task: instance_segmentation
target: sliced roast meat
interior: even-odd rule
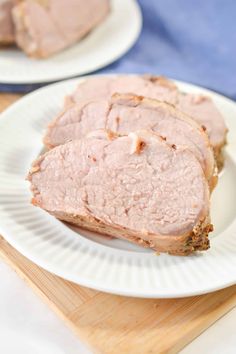
[[[226,137],[227,129],[223,118],[221,114],[217,109],[214,103],[210,97],[188,94],[184,94],[178,90],[176,85],[169,80],[162,77],[148,76],[141,76],[125,75],[127,76],[105,77],[104,76],[91,78],[80,84],[73,94],[66,98],[66,108],[72,104],[84,101],[90,101],[96,99],[108,98],[115,93],[131,93],[165,101],[175,105],[185,113],[189,115],[200,124],[206,128],[209,135],[210,141],[214,149],[219,168],[223,160],[221,154],[221,149],[224,145],[226,141]]]
[[[44,143],[49,149],[54,147],[65,143],[74,139],[79,139],[83,137],[93,130],[102,129],[106,129],[106,124],[107,116],[109,113],[111,104],[110,100],[96,100],[98,101],[82,102],[72,106],[64,111],[57,117],[48,125],[46,133],[44,137]]]
[[[178,101],[176,107],[190,115],[191,117],[195,117],[196,121],[205,128],[208,134],[211,143],[214,148],[218,168],[221,169],[223,165],[223,157],[221,153],[221,148],[225,145],[226,141],[227,128],[224,121],[223,117],[214,104],[211,98],[206,96],[200,95],[187,94],[179,93],[178,97]]]
[[[109,0],[26,0],[14,7],[13,16],[16,32],[16,39],[18,46],[30,56],[38,58],[44,58],[56,53],[80,40],[102,21],[103,21],[109,12]]]
[[[10,44],[14,42],[14,29],[11,11],[13,7],[16,2],[16,0],[0,0],[0,44]]]
[[[177,147],[187,147],[193,152],[200,162],[207,178],[212,186],[215,184],[215,163],[213,153],[207,135],[202,128],[193,120],[176,109],[171,105],[163,102],[129,94],[114,94],[111,100],[100,100],[74,105],[54,120],[48,128],[44,141],[49,148],[53,147],[75,139],[80,139],[90,132],[96,129],[105,129],[120,134],[127,134],[133,131],[141,129],[149,129],[156,132],[164,138],[170,144]]]
[[[175,84],[163,77],[156,77],[148,75],[143,76],[131,75],[122,75],[118,76],[99,76],[87,79],[87,80],[81,83],[72,95],[66,97],[65,104],[65,108],[70,106],[76,103],[80,103],[84,101],[89,101],[97,99],[108,99],[115,93],[131,93],[140,95],[169,102],[169,103],[174,104],[177,102],[178,92]]]
[[[38,206],[60,219],[90,230],[128,240],[153,249],[160,252],[167,252],[171,254],[185,255],[197,250],[204,250],[209,247],[208,234],[212,229],[209,216],[209,190],[208,185],[199,162],[189,149],[181,148],[177,149],[167,144],[162,138],[151,132],[141,131],[120,137],[102,132],[90,134],[90,136],[61,145],[51,150],[34,162],[28,178],[31,182],[31,188],[34,196],[32,201],[34,205]]]

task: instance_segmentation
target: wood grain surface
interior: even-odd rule
[[[0,96],[0,112],[1,112],[7,108],[8,106],[16,101],[21,97],[23,96],[19,94],[7,94],[1,93]]]
[[[178,299],[138,299],[111,295],[85,288],[62,279],[46,271],[29,261],[0,237],[0,255],[60,316],[80,338],[86,342],[91,348],[93,353],[112,354],[173,354],[177,352],[219,318],[236,305],[236,286],[205,295]],[[0,94],[0,111],[19,98],[19,95]]]

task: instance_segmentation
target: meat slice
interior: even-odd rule
[[[177,86],[169,80],[163,77],[156,77],[148,75],[143,76],[131,75],[121,75],[119,76],[98,76],[88,79],[80,84],[74,93],[66,97],[65,102],[65,108],[70,107],[71,105],[85,101],[89,101],[97,99],[108,99],[115,93],[131,93],[165,101],[172,104],[176,104],[178,95]]]
[[[178,101],[176,107],[190,115],[192,117],[194,117],[201,126],[206,129],[211,143],[214,149],[215,154],[219,170],[222,169],[224,161],[223,156],[221,153],[221,150],[226,143],[227,128],[224,121],[223,117],[214,104],[211,98],[203,95],[199,95],[187,94],[179,93],[178,97]]]
[[[11,12],[15,2],[17,1],[13,0],[0,0],[0,44],[10,44],[14,42],[14,29],[12,17]]]
[[[185,113],[189,115],[201,125],[203,125],[206,129],[215,153],[218,167],[222,168],[223,158],[221,152],[222,148],[225,144],[226,140],[227,129],[223,118],[221,114],[217,109],[214,103],[210,97],[200,95],[186,94],[181,93],[175,84],[163,77],[147,76],[137,76],[125,75],[127,76],[107,77],[97,77],[89,79],[79,85],[73,94],[66,98],[66,107],[82,101],[90,101],[96,99],[108,98],[115,93],[131,93],[165,101],[174,105]]]
[[[209,188],[200,164],[193,154],[187,148],[176,148],[167,144],[162,138],[151,132],[141,131],[118,137],[101,131],[79,140],[75,140],[51,150],[34,162],[28,178],[31,182],[31,188],[34,196],[32,200],[33,204],[42,208],[59,219],[75,224],[83,228],[138,243],[142,246],[149,247],[157,251],[180,255],[185,255],[197,250],[205,250],[209,248],[208,234],[212,229],[209,216]]]
[[[215,168],[215,163],[213,153],[207,135],[202,128],[193,120],[167,103],[129,94],[116,94],[109,100],[102,100],[80,103],[71,107],[53,121],[48,128],[44,141],[46,145],[50,148],[64,143],[74,139],[80,139],[90,132],[96,129],[105,129],[120,134],[127,134],[133,131],[143,129],[149,129],[159,134],[170,144],[176,147],[186,147],[193,152],[200,162],[212,188],[216,183]]]
[[[13,9],[13,18],[16,30],[16,39],[18,46],[30,56],[38,58],[46,58],[77,42],[87,34],[103,20],[109,14],[109,0],[25,0]]]

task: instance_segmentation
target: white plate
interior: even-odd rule
[[[43,148],[42,137],[45,126],[61,108],[63,97],[74,89],[81,79],[74,79],[40,89],[24,97],[3,113],[0,119],[0,139],[1,143],[0,158],[0,231],[9,243],[34,262],[51,272],[82,285],[93,288],[117,294],[141,297],[179,297],[207,293],[236,283],[236,214],[235,210],[236,190],[235,186],[236,178],[236,104],[228,99],[209,91],[184,83],[178,83],[181,89],[191,92],[204,92],[211,95],[224,115],[229,128],[228,143],[226,150],[226,166],[220,177],[219,184],[212,196],[212,218],[215,225],[215,231],[211,238],[211,250],[187,257],[178,257],[166,255],[157,256],[153,252],[117,239],[110,239],[77,229],[70,228],[42,210],[31,205],[30,200],[31,196],[28,183],[24,179],[31,163]]]
[[[111,6],[112,10],[107,19],[95,29],[85,38],[77,44],[48,59],[40,60],[30,59],[21,51],[16,48],[10,49],[0,49],[0,82],[14,84],[38,83],[54,81],[85,74],[102,68],[116,60],[131,48],[137,39],[140,33],[142,25],[142,15],[139,6],[135,0],[111,0]]]

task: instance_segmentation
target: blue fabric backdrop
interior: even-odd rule
[[[139,39],[132,49],[119,60],[98,72],[151,73],[160,74],[201,85],[222,93],[236,100],[236,0],[139,0],[143,14],[143,30]],[[21,91],[31,91],[35,86],[18,86],[0,85],[0,90]]]

